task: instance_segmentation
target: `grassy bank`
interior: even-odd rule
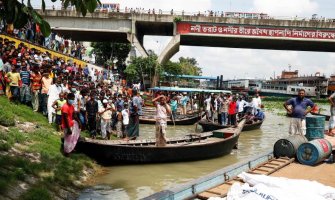
[[[0,200],[4,197],[11,199],[41,199],[45,200],[54,198],[67,199],[75,198],[76,194],[76,190],[80,188],[79,182],[84,176],[83,172],[92,171],[95,165],[89,158],[81,154],[71,154],[70,157],[65,157],[61,154],[60,147],[61,146],[60,135],[55,131],[54,127],[48,124],[46,118],[40,114],[33,112],[31,108],[23,105],[16,105],[11,103],[4,97],[0,97],[0,192]],[[22,189],[18,189],[21,183],[27,185]]]

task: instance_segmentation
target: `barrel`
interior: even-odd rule
[[[328,140],[324,139],[315,139],[315,140],[305,143],[301,144],[298,149],[297,154],[297,158],[298,160],[301,164],[310,165],[312,166],[317,164],[329,157],[332,151],[332,146],[330,142]]]
[[[307,116],[306,119],[306,137],[308,140],[309,141],[316,139],[324,138],[325,116]]]
[[[287,157],[292,158],[296,156],[296,153],[299,146],[304,143],[308,142],[308,141],[305,136],[301,135],[293,135],[283,139],[280,139],[275,143],[273,152],[275,157],[277,158],[280,157]]]

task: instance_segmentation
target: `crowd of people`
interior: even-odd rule
[[[206,120],[214,122],[216,118],[218,122],[221,126],[233,125],[233,126],[237,124],[237,119],[246,118],[246,123],[249,124],[253,123],[259,120],[264,120],[265,116],[261,109],[262,106],[261,99],[258,93],[253,97],[248,96],[244,95],[234,95],[221,93],[220,95],[214,94],[208,96],[204,103],[205,103]]]
[[[21,103],[32,107],[33,111],[40,112],[47,117],[50,124],[57,123],[57,130],[69,133],[73,125],[73,120],[77,120],[81,130],[88,130],[92,138],[96,138],[98,131],[103,139],[108,139],[113,132],[118,138],[135,139],[139,136],[138,123],[138,117],[141,113],[141,108],[143,101],[140,97],[138,91],[138,84],[134,87],[128,87],[123,82],[112,82],[107,79],[106,72],[97,73],[87,67],[76,66],[76,63],[68,62],[56,57],[51,58],[50,54],[33,49],[29,49],[22,43],[16,48],[14,42],[7,39],[0,39],[0,94],[5,95],[14,103]]]
[[[86,49],[81,42],[73,41],[70,39],[66,39],[57,33],[52,32],[48,37],[43,36],[40,29],[39,25],[33,22],[28,22],[25,28],[18,29],[14,29],[13,24],[6,24],[8,25],[0,24],[0,30],[6,29],[5,32],[10,35],[20,39],[26,41],[42,46],[46,48],[75,58],[82,59],[85,55]]]

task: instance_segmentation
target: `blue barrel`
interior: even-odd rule
[[[306,119],[306,137],[308,140],[309,141],[316,139],[324,138],[325,117],[323,116],[307,116]]]
[[[316,139],[312,141],[309,141],[311,142],[301,144],[298,149],[297,154],[297,158],[300,163],[303,164],[312,166],[317,164],[321,162],[329,157],[332,151],[332,146],[330,142],[328,140],[324,139]]]
[[[293,135],[283,139],[279,139],[274,145],[273,153],[276,158],[283,157],[287,157],[292,158],[296,157],[297,150],[300,145],[304,143],[307,143],[308,141],[305,136],[301,135]]]

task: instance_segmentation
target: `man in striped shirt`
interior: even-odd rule
[[[21,68],[20,76],[21,76],[22,83],[22,87],[20,89],[20,97],[21,103],[26,104],[28,104],[31,100],[31,94],[30,77],[30,73],[27,69],[26,63],[23,62]]]

